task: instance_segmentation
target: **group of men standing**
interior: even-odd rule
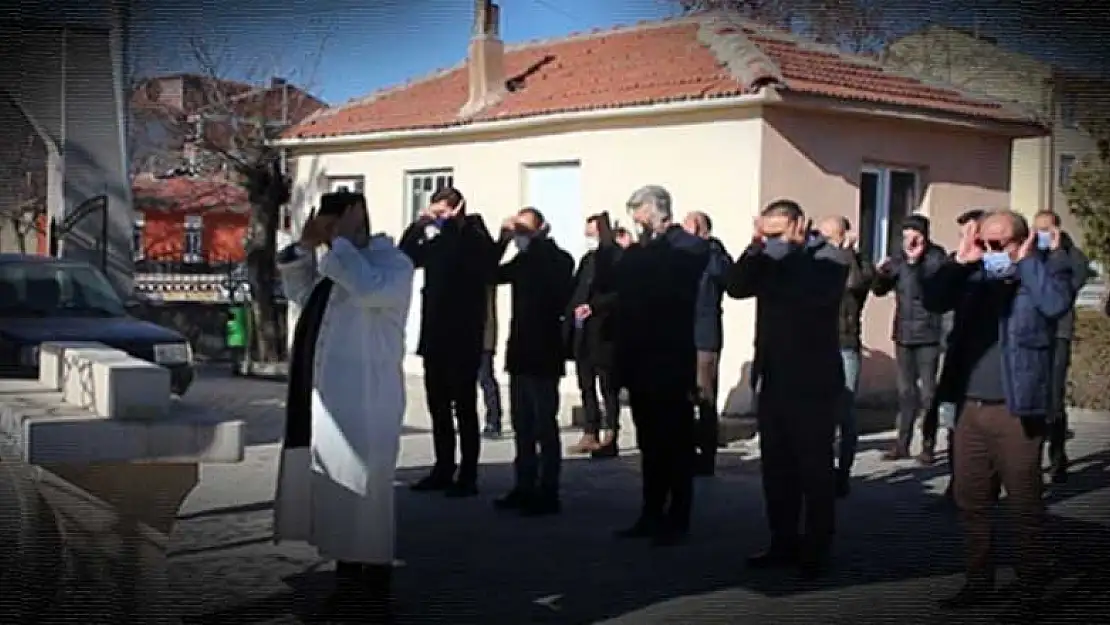
[[[717,371],[723,339],[722,296],[757,301],[753,377],[771,545],[748,560],[754,568],[796,567],[807,577],[825,570],[835,530],[835,498],[847,494],[856,436],[852,405],[861,367],[860,318],[868,293],[896,292],[895,332],[900,386],[899,436],[889,458],[907,455],[913,416],[922,406],[953,413],[955,498],[965,516],[968,538],[968,585],[946,605],[960,607],[981,601],[991,590],[989,507],[1001,482],[1018,506],[1023,558],[1018,580],[1036,589],[1044,577],[1039,469],[1041,442],[1060,420],[1062,398],[1056,388],[1067,316],[1082,280],[1075,276],[1081,258],[1050,212],[1038,215],[1032,233],[1023,217],[1005,209],[963,216],[960,246],[952,255],[930,242],[928,219],[913,215],[904,222],[901,251],[873,267],[854,248],[849,220],[835,216],[814,225],[795,201],[772,201],[755,221],[752,240],[735,262],[713,236],[709,215],[693,212],[678,224],[666,189],[646,185],[626,204],[638,241],[614,228],[605,212],[586,220],[590,249],[579,264],[549,236],[549,226],[539,210],[528,206],[504,222],[496,239],[453,187],[439,190],[396,245],[383,236],[371,236],[365,200],[355,193],[328,194],[305,226],[300,243],[282,251],[280,264],[290,298],[302,307],[295,334],[276,515],[277,538],[306,540],[339,562],[331,612],[387,613],[393,534],[392,482],[405,404],[403,377],[404,331],[414,270],[425,270],[418,354],[424,359],[426,399],[433,424],[435,465],[412,489],[463,498],[477,494],[480,441],[477,388],[498,392],[492,374],[495,289],[509,284],[512,301],[505,360],[515,447],[515,486],[494,505],[530,516],[558,513],[562,451],[557,420],[560,380],[571,358],[582,389],[587,428],[575,450],[601,458],[616,456],[621,390],[627,391],[642,465],[642,505],[637,519],[616,535],[671,546],[689,533],[695,474],[712,474],[717,446]],[[500,435],[500,405],[487,398],[487,435]],[[939,388],[933,384],[944,343],[944,370]],[[943,315],[953,315],[952,330],[945,335]],[[837,428],[842,433],[839,456],[834,449]],[[502,261],[510,244],[517,254]]]

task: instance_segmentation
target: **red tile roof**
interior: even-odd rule
[[[518,76],[521,84],[498,103],[467,119],[458,115],[468,98],[468,75],[465,64],[321,112],[287,131],[285,137],[310,138],[415,129],[441,128],[477,122],[537,116],[555,113],[733,96],[757,92],[763,84],[776,84],[782,91],[893,105],[903,105],[991,120],[1033,122],[1029,116],[1001,104],[886,69],[871,59],[840,53],[766,26],[743,21],[704,15],[643,24],[506,48],[505,71],[510,83]]]
[[[243,187],[236,183],[218,179],[178,177],[162,179],[143,176],[135,179],[132,185],[133,203],[136,210],[156,210],[194,214],[213,211],[230,212],[246,212],[250,207],[247,192]]]

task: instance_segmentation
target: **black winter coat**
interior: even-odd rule
[[[931,312],[924,306],[923,280],[937,271],[946,262],[947,254],[944,248],[930,242],[919,262],[910,264],[902,251],[892,257],[886,271],[876,271],[873,286],[874,295],[882,296],[894,290],[896,301],[895,314],[891,338],[896,344],[907,347],[933,345],[939,345],[943,339],[944,329],[943,315]]]

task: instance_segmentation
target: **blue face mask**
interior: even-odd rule
[[[781,238],[768,238],[764,244],[764,253],[773,260],[781,260],[797,249],[793,244]]]
[[[446,218],[441,217],[433,220],[432,224],[433,223],[437,228],[442,229],[447,222]]]
[[[1039,231],[1035,234],[1037,238],[1036,243],[1037,249],[1044,251],[1050,249],[1052,242],[1052,236],[1051,232]]]
[[[988,279],[1004,279],[1013,275],[1014,271],[1014,264],[1008,252],[1002,251],[993,251],[985,253],[982,260],[984,273]]]

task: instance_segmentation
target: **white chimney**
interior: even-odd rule
[[[469,75],[469,99],[459,112],[460,117],[470,117],[500,101],[507,91],[504,64],[504,44],[499,37],[499,6],[488,0],[475,0],[475,10],[473,31],[469,46],[467,63]]]

